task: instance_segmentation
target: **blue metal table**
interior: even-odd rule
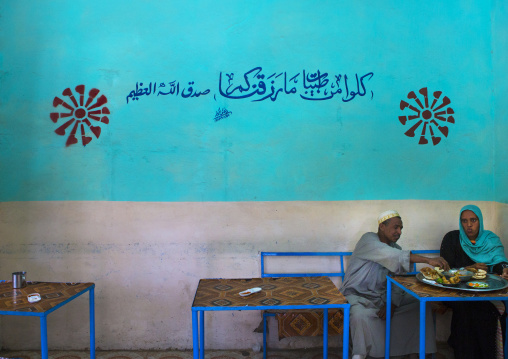
[[[418,299],[420,303],[420,328],[419,355],[420,359],[425,359],[425,344],[426,306],[427,302],[438,301],[483,301],[492,300],[503,301],[508,309],[508,288],[492,291],[483,291],[479,290],[473,291],[460,290],[431,285],[420,282],[415,275],[411,276],[395,276],[387,275],[387,303],[391,303],[391,294],[392,284],[395,285]],[[385,358],[389,359],[389,352],[391,317],[391,306],[387,305],[386,315]],[[504,357],[508,359],[508,336],[507,334],[504,345]]]
[[[40,317],[41,345],[41,353],[42,359],[48,359],[47,322],[47,316],[59,308],[85,293],[89,292],[90,344],[90,355],[91,359],[95,359],[95,332],[94,299],[95,283],[67,283],[45,282],[28,282],[26,287],[18,289],[13,289],[11,281],[0,283],[0,315],[29,316]],[[41,297],[40,301],[33,303],[29,302],[27,296],[33,293],[39,293]]]
[[[204,359],[204,338],[205,334],[204,311],[263,310],[291,310],[302,309],[323,310],[323,358],[328,358],[328,309],[339,308],[344,311],[343,340],[343,358],[348,358],[349,332],[349,305],[346,299],[328,277],[283,277],[279,278],[227,279],[200,279],[192,306],[193,354],[194,359]],[[262,288],[259,292],[243,297],[238,294],[248,289],[257,287]]]

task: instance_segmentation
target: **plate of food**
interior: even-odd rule
[[[475,289],[484,289],[489,288],[489,284],[485,282],[479,281],[471,281],[467,283],[468,286]]]
[[[448,279],[452,278],[453,277],[459,277],[460,281],[465,282],[469,281],[473,276],[475,273],[464,268],[459,268],[461,269],[451,269],[447,271],[443,271],[442,274]]]
[[[427,267],[423,267],[419,272],[428,280],[434,281],[439,284],[447,286],[454,286],[458,285],[461,281],[461,277],[459,276],[459,272],[455,272],[451,275],[445,275],[443,270],[438,267],[433,268]]]
[[[429,267],[423,267],[420,271],[420,272],[423,276],[424,277],[429,280],[435,280],[438,278],[440,278],[440,275],[439,270],[434,269]]]
[[[487,275],[487,273],[486,271],[481,269],[477,269],[473,267],[466,267],[465,270],[467,270],[473,273],[472,277],[470,278],[477,280],[479,280],[486,279]]]
[[[429,267],[425,267],[416,274],[416,279],[419,281],[428,285],[462,291],[494,291],[504,289],[508,287],[508,281],[497,275],[489,274],[480,272],[481,279],[476,280],[471,277],[471,280],[466,282],[461,280],[458,274],[456,274],[448,280],[441,271]]]

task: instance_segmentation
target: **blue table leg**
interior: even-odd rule
[[[328,309],[323,309],[323,359],[327,359],[328,357]]]
[[[390,345],[390,341],[391,319],[391,289],[392,285],[391,281],[387,278],[386,300],[386,320],[385,341],[385,359],[389,359]]]
[[[193,310],[192,311],[192,325],[193,345],[193,359],[199,359],[199,347],[198,328],[198,315],[197,311]]]
[[[90,333],[90,357],[91,359],[95,359],[95,314],[94,293],[94,288],[92,287],[89,292],[89,301]]]
[[[45,316],[41,316],[40,319],[41,342],[41,358],[44,359],[48,359],[48,355],[47,328],[47,317]]]
[[[343,308],[344,309],[343,320],[343,354],[342,358],[349,358],[348,354],[349,344],[349,324],[350,310],[350,306],[348,305]]]
[[[506,320],[506,324],[505,329],[506,327],[505,333],[504,352],[504,358],[508,358],[508,316],[507,314]],[[504,301],[505,307],[505,311],[507,311],[508,309],[508,301]]]
[[[267,349],[267,318],[266,313],[263,312],[263,359],[266,359]]]
[[[426,315],[426,301],[422,300],[420,300],[420,332],[419,355],[420,359],[425,359],[425,344]]]
[[[204,359],[204,352],[205,344],[204,346],[205,339],[205,335],[204,316],[204,311],[201,311],[200,314],[200,359]]]

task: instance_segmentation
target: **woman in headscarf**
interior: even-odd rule
[[[486,301],[458,301],[445,303],[453,309],[451,328],[451,334],[448,342],[454,350],[456,359],[486,359],[503,358],[503,339],[501,330],[504,320],[500,320],[505,310],[503,303],[499,301],[494,302]],[[461,209],[460,214],[459,230],[455,230],[446,234],[441,245],[440,254],[449,264],[451,268],[472,267],[494,273],[508,280],[508,260],[505,255],[503,246],[498,236],[492,232],[484,229],[482,212],[477,206],[467,205]]]

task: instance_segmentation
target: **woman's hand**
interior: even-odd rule
[[[472,267],[478,269],[484,270],[487,271],[487,269],[488,269],[486,264],[482,263],[476,263],[473,265],[467,267]]]
[[[502,271],[501,277],[508,280],[508,268],[503,268],[503,273]]]

